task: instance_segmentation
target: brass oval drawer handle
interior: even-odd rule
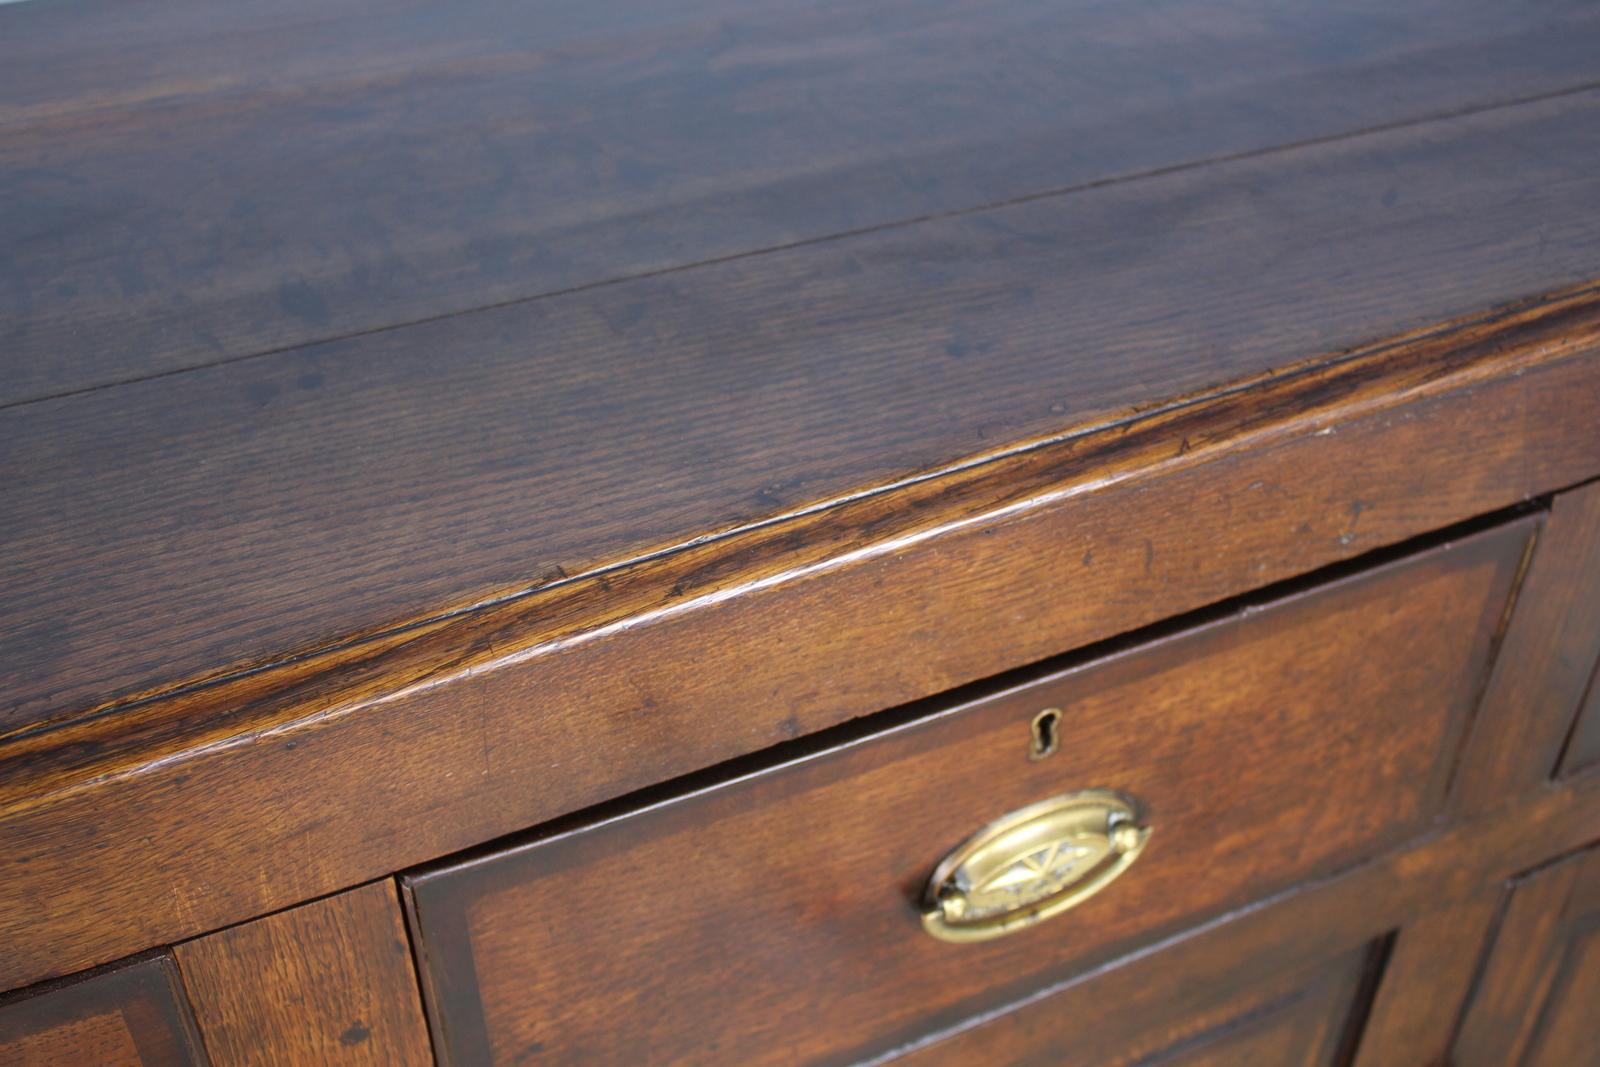
[[[1138,807],[1131,799],[1108,789],[1093,789],[1055,797],[1017,810],[983,828],[951,852],[934,870],[924,896],[923,926],[932,935],[946,941],[978,941],[1002,936],[1070,909],[1104,889],[1138,857],[1151,831],[1141,823]]]

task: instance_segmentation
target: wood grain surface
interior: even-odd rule
[[[1147,977],[1160,993],[1136,1012],[1133,1004],[1103,995],[1095,1005],[1089,1003],[1109,981],[1083,983],[1069,993],[1041,997],[1021,1008],[888,1060],[898,1067],[963,1067],[978,1063],[991,1067],[1318,1067],[1334,1063],[1349,1033],[1354,1003],[1372,966],[1375,949],[1365,948],[1283,974],[1251,974],[1239,988],[1220,986],[1205,970]]]
[[[1477,696],[1533,523],[1526,519],[1370,572],[920,719],[906,727],[594,825],[406,879],[441,1056],[451,1063],[590,1062],[847,1063],[1020,994],[1050,977],[1094,964],[1219,913],[1378,854],[1422,830],[1442,800],[1458,737]],[[954,945],[930,937],[919,923],[920,894],[941,856],[979,828],[1024,805],[1085,788],[1109,788],[1137,799],[1153,832],[1141,858],[1109,889],[1068,913],[994,942]],[[1061,709],[1061,751],[1030,761],[1029,724],[1043,707]],[[1339,788],[1307,791],[1314,778]]]
[[[1049,441],[996,460],[521,599],[439,626],[13,743],[0,750],[0,929],[13,950],[0,959],[0,986],[52,976],[290,906],[748,752],[1110,636],[1586,478],[1600,449],[1595,302],[1583,294],[1423,335],[1180,409],[1154,412],[1098,433]]]
[[[1574,773],[1590,768],[1600,761],[1600,663],[1597,663],[1596,672],[1590,681],[1587,699],[1578,719],[1573,736],[1563,758],[1562,773]]]
[[[1352,1022],[1352,1008],[1361,991],[1363,957],[1342,962],[1285,1003],[1267,1008],[1261,1015],[1242,1018],[1218,1033],[1202,1035],[1191,1042],[1161,1053],[1147,1062],[1175,1067],[1238,1067],[1243,1064],[1276,1065],[1283,1067],[1334,1067]],[[1063,1062],[1056,1060],[1037,1060],[1041,1064]]]
[[[1600,10],[1582,1],[1137,2],[694,0],[670,5],[328,0],[223,7],[169,0],[122,8],[88,0],[0,5],[0,819],[0,990],[177,942],[219,1062],[426,1062],[428,1050],[389,881],[329,894],[658,783],[1485,515],[1537,534],[1532,551],[1495,553],[1497,590],[1521,581],[1501,657],[1454,773],[1444,760],[1398,820],[1409,829],[1453,780],[1452,821],[1368,864],[1173,932],[1276,884],[1272,871],[1325,872],[1390,839],[1352,832],[1349,850],[1268,859],[1209,908],[1148,922],[944,1006],[801,1040],[954,1052],[988,1032],[1013,1035],[1019,1063],[1055,1039],[1027,1006],[1120,1003],[1102,1037],[1148,1010],[1151,1050],[1191,1064],[1334,1055],[1352,967],[1392,952],[1358,1065],[1442,1049],[1469,955],[1448,931],[1485,928],[1493,886],[1598,838],[1600,485],[1525,504],[1600,476],[1600,76]],[[1585,1008],[1600,990],[1594,862],[1574,859],[1522,879],[1457,1047],[1563,1065],[1594,1054]],[[0,1062],[204,1063],[170,958],[158,956],[0,1001]],[[1116,952],[1168,937],[1155,969]],[[1469,700],[1435,740],[1454,753]]]
[[[1600,482],[1562,494],[1553,501],[1550,519],[1540,537],[1519,599],[1522,604],[1506,634],[1506,643],[1485,697],[1465,759],[1459,805],[1469,809],[1490,806],[1539,786],[1554,772],[1600,658]]]
[[[1476,895],[1416,918],[1398,931],[1362,1035],[1356,1067],[1391,1067],[1398,1064],[1445,1065],[1460,1013],[1476,979],[1481,958],[1501,915],[1507,889],[1500,883],[1492,883]]]
[[[0,344],[8,356],[0,403],[86,388],[718,258],[990,204],[1096,181],[1496,104],[1600,81],[1595,9],[1579,0],[1533,5],[1435,0],[1324,5],[1311,0],[1106,3],[710,0],[516,4],[470,0],[443,10],[409,0],[298,0],[233,9],[197,0],[156,0],[126,11],[113,4],[0,4]]]
[[[1450,826],[1412,846],[1340,876],[1301,887],[1183,933],[1151,950],[1028,993],[1008,1008],[963,1021],[944,1034],[927,1035],[911,1047],[926,1048],[930,1063],[963,1063],[957,1054],[985,1048],[987,1023],[1004,1031],[1012,1014],[1104,1018],[1111,1049],[1119,1032],[1136,1042],[1144,1020],[1158,1021],[1209,1011],[1227,991],[1256,987],[1317,960],[1329,960],[1418,920],[1477,898],[1488,884],[1500,883],[1556,854],[1600,837],[1600,776],[1571,781]],[[937,1049],[941,1039],[952,1044],[949,1057]],[[1396,1063],[1380,1056],[1358,1062]],[[1409,1067],[1420,1061],[1397,1060]]]
[[[1455,1043],[1452,1062],[1463,1067],[1499,1067],[1508,1063],[1526,1067],[1575,1067],[1600,1061],[1600,1033],[1593,1016],[1600,999],[1600,849],[1592,849],[1521,879],[1516,886]]]
[[[0,412],[0,701],[0,730],[8,733],[456,611],[1070,430],[1077,431],[1337,350],[1599,275],[1600,93],[1589,93],[1081,191],[730,263],[707,266]]]
[[[213,1067],[429,1067],[433,1061],[404,923],[393,881],[385,880],[184,943],[173,950]]]
[[[164,955],[149,957],[85,976],[0,998],[0,1067],[207,1067],[172,960]]]

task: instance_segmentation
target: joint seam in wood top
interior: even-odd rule
[[[231,356],[192,365],[1,403],[0,411],[86,395],[112,389],[359,339],[453,319],[609,287],[879,233],[890,232],[936,221],[980,215],[1020,205],[1232,163],[1273,156],[1311,147],[1355,140],[1379,134],[1511,109],[1600,90],[1600,81],[1490,103],[1443,110],[1426,115],[1264,147],[1127,172],[963,208],[935,212],[598,280],[462,309]]]

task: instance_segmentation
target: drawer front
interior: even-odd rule
[[[48,1065],[90,1065],[97,1067],[202,1067],[205,1063],[173,966],[166,957],[146,959],[65,983],[28,990],[0,1000],[0,1067],[44,1067]]]
[[[1532,523],[1525,520],[933,713],[911,722],[635,812],[417,874],[406,881],[441,1052],[454,1064],[552,1062],[841,1062],[896,1046],[1197,921],[1361,859],[1416,833],[1439,806]],[[1058,916],[990,941],[954,942],[930,936],[922,917],[929,874],[970,834],[1013,809],[1092,788],[1131,798],[1150,834],[1137,859],[1100,893]],[[1044,709],[1057,709],[1050,754],[1041,756],[1036,721]]]

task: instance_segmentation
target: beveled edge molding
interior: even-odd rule
[[[969,526],[996,523],[1122,482],[1205,461],[1310,422],[1337,421],[1557,361],[1600,346],[1600,287],[1598,283],[1304,363],[1111,421],[1002,447],[927,473],[862,490],[762,522],[658,550],[572,578],[491,599],[478,607],[393,627],[382,634],[263,666],[214,682],[189,683],[0,738],[0,814],[44,789],[86,785],[185,753],[193,753],[466,679],[716,601],[888,553]],[[1563,481],[1512,493],[1487,509],[1565,486]]]
[[[378,877],[790,739],[1078,647],[1593,477],[1600,466],[1600,291],[1592,287],[1349,353],[904,483],[372,642],[21,739],[0,750],[0,984],[9,988],[213,930]]]

